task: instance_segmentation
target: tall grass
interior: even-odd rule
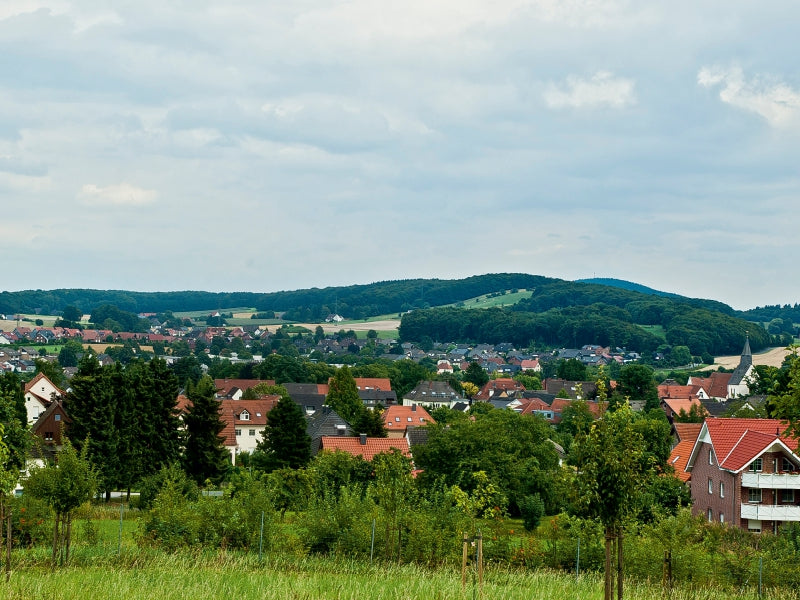
[[[73,567],[53,572],[46,565],[46,556],[35,564],[19,565],[7,584],[0,583],[0,588],[7,598],[49,600],[99,598],[122,600],[149,598],[168,600],[196,600],[225,598],[248,599],[363,600],[448,599],[483,598],[497,600],[528,600],[538,598],[552,600],[593,600],[602,598],[602,577],[594,574],[580,576],[546,571],[521,571],[494,567],[486,570],[483,585],[479,586],[474,573],[468,574],[466,586],[462,588],[460,571],[456,568],[430,569],[408,565],[371,564],[367,561],[313,557],[300,558],[268,557],[262,561],[252,554],[217,552],[183,552],[172,554],[156,551],[141,550],[115,556],[107,553],[94,557],[84,552],[76,553]],[[678,588],[668,595],[659,586],[627,583],[626,596],[632,600],[723,600],[729,598],[755,597],[755,593],[728,593],[712,588]],[[789,600],[798,598],[796,592],[766,591],[763,598]]]

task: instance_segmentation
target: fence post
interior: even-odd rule
[[[580,543],[581,539],[578,535],[577,546],[576,567],[576,579],[579,578],[580,560]]]
[[[477,558],[478,579],[480,596],[482,597],[483,571],[483,564],[482,541],[482,533],[478,529],[476,550]]]
[[[759,557],[759,570],[758,591],[758,595],[760,599],[762,596],[762,584],[763,562],[763,557]]]
[[[466,581],[466,573],[468,550],[468,545],[469,541],[466,533],[463,534],[462,555],[462,593],[465,589]]]
[[[374,553],[375,531],[376,525],[376,521],[374,518],[372,521],[371,539],[371,543],[370,562],[372,565]]]
[[[263,560],[262,559],[263,543],[264,520],[265,514],[263,510],[261,514],[260,528],[259,551],[259,561]]]
[[[118,555],[121,555],[121,547],[122,541],[123,525],[124,503],[120,503],[120,515],[118,535]]]

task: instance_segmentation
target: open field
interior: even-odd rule
[[[366,320],[352,321],[343,321],[339,323],[293,323],[294,326],[304,327],[313,332],[320,325],[325,333],[336,333],[342,330],[352,330],[356,332],[366,332],[373,329],[377,332],[396,332],[400,324],[400,319],[384,319],[373,321]],[[273,332],[278,329],[279,325],[265,327],[269,330]]]
[[[785,348],[773,348],[763,352],[753,354],[753,364],[780,367],[784,358],[788,355],[789,351]],[[706,367],[707,370],[714,370],[720,366],[730,370],[737,367],[740,361],[740,355],[728,356],[716,357],[714,365]]]

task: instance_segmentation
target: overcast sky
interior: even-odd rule
[[[140,290],[274,291],[420,277],[457,278],[484,273],[521,272],[564,278],[614,277],[689,296],[718,299],[738,308],[800,302],[800,66],[800,3],[776,1],[435,0],[139,1],[3,0],[0,6],[0,253],[5,264],[0,289],[106,288]]]

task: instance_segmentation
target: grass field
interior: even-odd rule
[[[16,568],[6,586],[5,597],[16,600],[66,600],[90,598],[188,600],[234,598],[238,600],[263,599],[346,600],[405,599],[458,600],[482,598],[496,600],[598,600],[603,597],[602,580],[598,574],[580,575],[542,571],[519,571],[493,567],[485,569],[482,586],[473,570],[468,570],[464,588],[459,566],[430,569],[407,565],[401,566],[319,557],[289,559],[266,556],[260,561],[257,554],[180,552],[173,554],[145,550],[123,551],[120,555],[84,552],[77,548],[72,566],[52,572],[47,565],[47,552],[38,553],[38,560]],[[755,587],[733,592],[704,588],[678,588],[668,594],[658,586],[627,581],[624,595],[632,600],[716,600],[757,597]],[[765,590],[762,598],[797,599],[797,592]]]
[[[515,304],[520,300],[530,298],[534,292],[525,290],[520,290],[516,292],[508,292],[502,295],[496,296],[485,295],[470,299],[463,302],[451,305],[449,306],[462,306],[465,308],[487,308],[509,306]]]
[[[662,325],[638,325],[643,329],[649,332],[655,336],[665,341],[666,341],[666,336],[664,328]]]

